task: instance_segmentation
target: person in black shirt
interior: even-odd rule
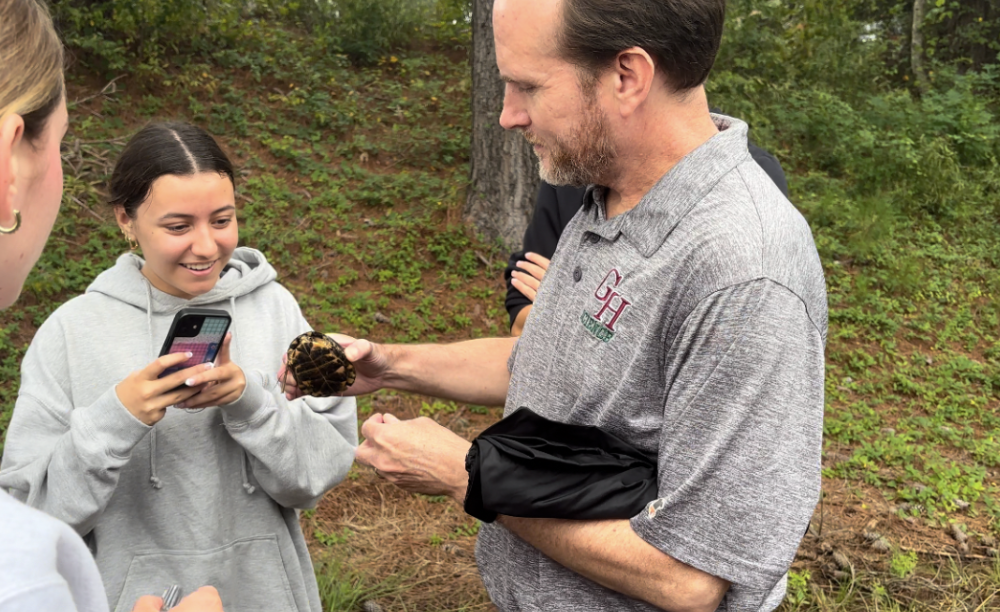
[[[542,181],[539,187],[534,214],[525,232],[521,250],[511,254],[504,275],[507,286],[505,305],[509,315],[512,335],[520,335],[534,300],[535,294],[562,233],[567,224],[582,206],[585,187],[563,186],[554,186]],[[748,148],[753,158],[771,178],[787,198],[788,196],[787,180],[779,163],[775,156],[750,142]]]

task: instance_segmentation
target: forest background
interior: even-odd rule
[[[766,0],[730,0],[724,42],[708,87],[711,104],[750,123],[752,139],[776,154],[788,175],[792,200],[812,226],[827,278],[830,306],[822,499],[793,567],[783,611],[923,610],[976,612],[1000,609],[1000,302],[1000,3],[996,0]],[[216,135],[237,162],[241,243],[265,251],[315,327],[388,341],[441,341],[506,334],[502,277],[509,247],[468,223],[463,213],[470,179],[472,6],[467,0],[55,0],[50,4],[70,53],[68,80],[71,126],[63,147],[66,187],[61,217],[17,307],[0,315],[0,380],[18,381],[20,360],[35,330],[60,303],[79,293],[127,247],[104,200],[104,187],[117,154],[131,133],[151,120],[176,119],[194,122]],[[357,466],[346,481],[302,517],[327,610],[491,610],[471,556],[478,524],[442,498],[406,495]],[[374,411],[430,416],[469,438],[502,415],[500,410],[383,391],[358,402],[361,420]],[[17,382],[0,388],[0,441],[6,431],[17,393]]]

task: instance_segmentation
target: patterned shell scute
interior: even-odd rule
[[[347,359],[343,347],[326,335],[315,331],[310,331],[300,335],[292,341],[287,352],[287,370],[292,374],[302,394],[317,397],[328,397],[337,395],[355,382],[356,374],[353,364]]]

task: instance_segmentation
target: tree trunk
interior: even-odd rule
[[[530,146],[518,132],[505,130],[498,124],[503,102],[504,85],[496,65],[492,23],[493,0],[474,0],[472,17],[473,39],[472,70],[472,140],[470,186],[464,214],[489,240],[501,239],[509,250],[520,249],[525,229],[531,217],[539,179],[536,159]]]
[[[928,89],[927,77],[923,65],[923,48],[924,44],[922,30],[924,20],[926,11],[926,0],[914,0],[913,8],[911,38],[911,66],[917,88],[921,94],[926,93]]]

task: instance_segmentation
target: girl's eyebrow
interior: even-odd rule
[[[187,219],[194,218],[194,215],[179,213],[168,213],[159,218],[159,221],[163,221],[168,219],[177,218]],[[234,211],[236,210],[234,205],[228,205],[212,211],[211,215],[215,215],[224,212]]]

